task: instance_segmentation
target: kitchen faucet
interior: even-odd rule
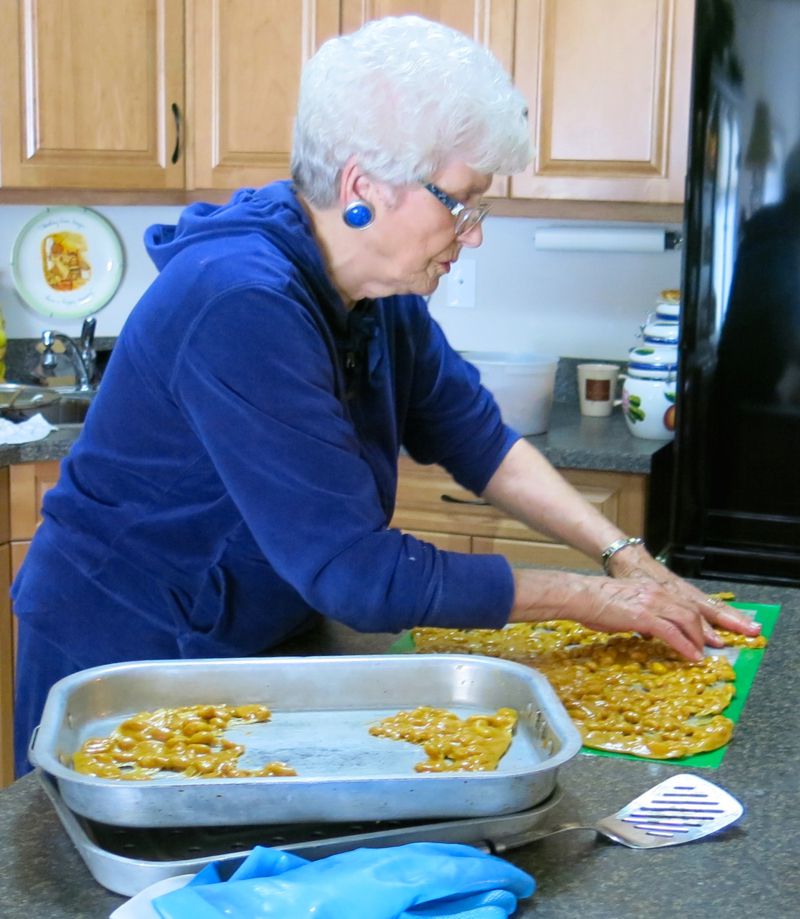
[[[52,330],[46,330],[42,332],[41,339],[44,349],[42,360],[42,367],[48,370],[52,369],[56,366],[57,358],[53,348],[55,341],[60,341],[64,345],[66,356],[71,360],[76,374],[77,384],[76,391],[84,392],[91,391],[92,387],[91,383],[95,373],[96,357],[96,352],[94,348],[94,339],[96,319],[92,317],[85,320],[82,327],[79,347],[72,338],[63,333]]]

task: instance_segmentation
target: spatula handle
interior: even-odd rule
[[[597,828],[576,823],[567,823],[543,830],[535,830],[522,833],[507,838],[495,844],[490,840],[486,840],[486,848],[493,854],[497,854],[535,842],[548,837],[572,830],[585,830],[597,833]]]

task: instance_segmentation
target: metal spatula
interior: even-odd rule
[[[569,824],[505,840],[495,847],[496,851],[503,851],[559,833],[574,829],[593,830],[611,840],[632,848],[655,848],[690,842],[716,832],[736,821],[743,813],[743,806],[727,792],[705,779],[688,773],[671,777],[638,797],[614,814],[600,820],[594,825]]]

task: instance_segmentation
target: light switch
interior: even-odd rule
[[[447,306],[462,308],[475,308],[476,262],[470,259],[462,259],[452,264],[450,272],[446,278]]]

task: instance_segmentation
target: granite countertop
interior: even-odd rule
[[[554,402],[548,433],[527,438],[558,468],[576,468],[606,471],[650,473],[654,454],[669,442],[645,440],[631,436],[621,412],[617,409],[609,418],[581,417],[576,401]],[[57,460],[65,456],[81,431],[81,425],[63,425],[41,441],[22,445],[0,445],[0,467],[35,461]]]
[[[663,919],[666,915],[698,919],[719,915],[731,919],[787,919],[796,915],[800,891],[797,850],[800,827],[797,803],[797,763],[800,758],[800,711],[796,699],[797,646],[800,641],[800,591],[754,585],[731,585],[740,600],[781,604],[783,610],[726,756],[718,769],[697,769],[697,773],[727,789],[745,804],[745,815],[738,824],[708,839],[651,852],[634,850],[605,841],[588,832],[568,833],[512,850],[502,856],[535,876],[538,888],[533,898],[522,904],[514,919]],[[34,776],[26,777],[0,793],[0,899],[4,919],[69,919],[106,916],[124,900],[95,883],[63,829]],[[676,765],[579,755],[558,772],[563,798],[546,819],[548,824],[574,820],[590,822],[611,813],[663,779],[685,770]],[[319,631],[280,648],[284,654],[380,653],[388,649],[396,635],[360,635],[334,623],[323,623]],[[696,582],[706,590],[721,590],[720,582]]]
[[[621,410],[615,409],[610,417],[587,417],[580,414],[577,402],[554,402],[548,431],[544,434],[527,438],[556,468],[571,468],[621,472],[650,473],[655,453],[670,447],[670,441],[644,439],[633,436],[629,431]]]
[[[82,425],[62,425],[42,440],[18,445],[0,445],[0,467],[4,467],[31,462],[53,460],[59,460],[66,455],[82,429]]]

